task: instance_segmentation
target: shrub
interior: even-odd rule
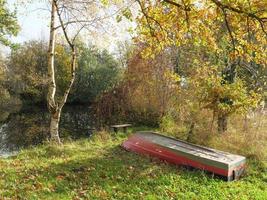
[[[249,158],[252,158],[261,161],[267,160],[267,137],[266,132],[267,120],[267,116],[259,112],[257,112],[254,117],[248,118],[247,116],[243,117],[239,115],[233,116],[230,121],[231,121],[229,129],[227,133],[221,135],[217,134],[213,136],[210,142],[210,146],[223,150],[243,155]]]

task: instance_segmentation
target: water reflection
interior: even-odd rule
[[[20,149],[26,147],[39,144],[47,140],[49,136],[48,132],[49,128],[49,113],[45,107],[36,107],[32,106],[30,107],[25,107],[18,112],[6,112],[0,114],[0,156],[7,155]],[[93,115],[89,106],[66,106],[63,111],[61,119],[60,128],[60,134],[63,139],[70,138],[74,139],[82,137],[87,137],[90,133],[90,127],[95,127]]]

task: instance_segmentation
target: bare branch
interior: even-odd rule
[[[66,26],[64,26],[64,23],[61,16],[59,9],[58,10],[57,0],[52,0],[55,2],[56,12],[58,16],[62,29],[64,35],[66,40],[71,48],[73,49],[74,47],[74,45],[71,41],[68,35],[66,30]]]

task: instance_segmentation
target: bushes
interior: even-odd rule
[[[178,84],[180,80],[180,77],[172,71],[168,58],[165,54],[160,55],[155,59],[143,59],[137,46],[131,54],[127,61],[127,68],[124,72],[122,79],[116,87],[104,93],[98,98],[97,107],[101,117],[101,120],[112,123],[112,121],[130,121],[136,124],[154,126],[158,126],[161,118],[165,113],[169,100],[179,88]]]
[[[266,133],[267,121],[267,116],[260,112],[256,112],[254,117],[251,118],[239,116],[233,116],[230,121],[230,126],[229,130],[226,134],[220,135],[213,135],[212,139],[209,144],[214,147],[243,155],[247,157],[263,161],[267,159],[267,137]]]
[[[182,87],[176,94],[176,98],[169,101],[167,112],[161,121],[161,130],[175,137],[195,143],[243,155],[248,157],[252,157],[258,160],[265,160],[267,152],[267,137],[265,133],[267,124],[267,116],[256,111],[254,111],[250,118],[246,117],[248,111],[252,111],[259,101],[260,95],[247,90],[240,79],[232,85],[227,84],[221,85],[221,79],[216,69],[209,71],[204,66],[202,69],[198,69],[196,74],[192,74],[188,79],[186,87]],[[219,113],[227,114],[229,119],[228,130],[223,133],[219,134],[216,124]],[[229,98],[232,102],[226,109],[218,99]]]
[[[194,143],[207,146],[221,150],[242,155],[259,161],[263,161],[267,159],[267,137],[266,133],[267,121],[267,116],[259,112],[255,113],[254,117],[250,118],[245,117],[240,115],[235,115],[230,118],[229,130],[223,134],[218,134],[215,128],[211,119],[212,118],[211,113],[202,111],[200,116],[202,117],[197,119],[190,136],[190,125],[181,121],[176,121],[172,118],[170,116],[166,116],[162,118],[160,126],[162,132],[166,133],[166,134],[179,139],[187,140]]]
[[[18,48],[12,51],[6,62],[8,70],[6,79],[9,80],[7,84],[7,89],[13,94],[19,95],[24,102],[33,104],[46,102],[47,84],[47,44],[43,41],[30,41],[23,44]],[[92,103],[99,94],[113,87],[119,79],[120,71],[120,66],[113,56],[105,50],[101,51],[94,47],[88,46],[81,44],[76,79],[69,98],[68,103]],[[70,79],[70,68],[69,49],[63,44],[57,46],[56,51],[55,68],[57,73],[56,80],[58,87],[57,92],[58,96],[62,96],[64,89],[67,85]],[[0,83],[2,78],[2,71],[0,68]],[[1,91],[1,83],[0,85],[0,93]]]
[[[165,116],[161,119],[160,126],[160,130],[163,132],[168,134],[169,135],[179,139],[186,140],[188,136],[188,128],[185,124],[181,122],[177,122],[170,116]]]
[[[89,103],[94,102],[97,98],[99,96],[103,93],[108,91],[114,88],[114,87],[120,80],[121,69],[119,64],[112,55],[105,50],[101,51],[93,47],[81,47],[81,54],[79,58],[78,65],[77,74],[75,82],[71,93],[69,101],[73,102],[82,103]]]
[[[2,111],[0,114],[0,121],[6,119],[8,116],[8,112],[5,111],[11,111],[9,112],[15,111],[20,108],[21,104],[21,102],[19,98],[15,95],[11,93],[8,89],[9,89],[9,86],[7,74],[8,69],[6,65],[5,64],[5,59],[1,57],[1,54],[0,57],[0,110]]]

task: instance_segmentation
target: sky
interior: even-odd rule
[[[49,18],[50,20],[49,6],[45,0],[39,1],[34,0],[33,3],[29,3],[25,5],[19,5],[15,3],[23,1],[21,0],[8,0],[8,5],[11,10],[17,9],[17,14],[18,22],[21,28],[21,29],[17,37],[12,37],[12,41],[16,43],[23,43],[30,40],[37,40],[42,39],[48,41],[49,35]],[[112,34],[108,34],[108,36],[101,35],[93,39],[87,38],[85,35],[85,40],[90,40],[90,43],[99,46],[99,48],[103,48],[107,49],[111,52],[115,50],[118,42],[130,41],[131,37],[127,30],[131,27],[134,27],[134,24],[128,21],[124,20],[118,24],[114,19],[111,23],[111,25],[115,30]]]
[[[43,38],[46,39],[48,38],[49,30],[49,11],[47,6],[46,3],[39,2],[39,3],[35,1],[35,3],[33,3],[26,5],[22,5],[17,7],[17,14],[18,22],[21,28],[21,29],[17,37],[13,37],[11,41],[18,43],[22,43],[29,40],[35,39],[39,39]],[[16,0],[8,0],[9,7],[10,7],[13,11]],[[44,8],[46,9],[48,10],[44,10]]]

